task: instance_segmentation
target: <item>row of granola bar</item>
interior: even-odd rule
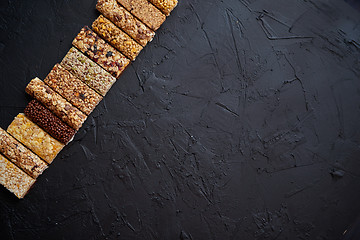
[[[73,41],[73,46],[62,60],[60,64],[56,64],[43,81],[38,78],[31,80],[25,90],[33,99],[26,107],[23,112],[17,115],[6,131],[0,128],[0,183],[19,198],[23,198],[41,174],[46,170],[63,147],[72,140],[75,134],[81,127],[87,117],[95,108],[131,61],[134,61],[140,52],[154,37],[157,30],[177,4],[177,0],[98,0],[96,8],[101,14],[92,24],[92,30],[85,25]]]

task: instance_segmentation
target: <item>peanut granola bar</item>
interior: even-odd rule
[[[62,97],[43,82],[39,78],[35,78],[28,84],[26,88],[26,92],[40,102],[71,127],[77,130],[81,127],[83,123],[86,119],[86,115],[79,110],[73,106]]]
[[[136,17],[139,19],[149,27],[153,30],[156,31],[162,24],[166,19],[166,16],[158,9],[153,5],[146,0],[117,0],[120,4]]]
[[[149,28],[143,23],[137,19],[130,13],[124,8],[118,4],[116,0],[99,0],[96,6],[97,10],[103,14],[107,18],[114,23],[114,24],[125,32],[144,47],[145,47],[147,43],[153,39],[155,32]]]
[[[33,153],[14,138],[10,135],[4,130],[0,128],[0,152],[30,176],[35,179],[42,174],[45,169],[47,169],[47,164],[41,160],[38,156]]]

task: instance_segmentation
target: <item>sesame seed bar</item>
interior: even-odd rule
[[[149,28],[143,23],[137,19],[130,13],[124,8],[118,4],[116,0],[99,0],[96,5],[96,9],[100,12],[117,26],[125,32],[144,47],[145,47],[147,43],[153,39],[155,32]]]
[[[178,2],[177,0],[148,0],[159,9],[167,16],[169,16],[172,10],[177,6]]]
[[[118,2],[132,14],[139,19],[149,27],[153,30],[156,31],[162,24],[166,19],[166,16],[158,9],[153,5],[146,0],[117,0]]]
[[[130,60],[128,59],[118,51],[102,39],[94,32],[87,26],[86,26],[81,29],[81,31],[73,41],[72,44],[85,54],[92,60],[98,64],[106,70],[115,77],[118,78],[130,62]]]
[[[101,15],[93,22],[92,26],[93,30],[98,34],[105,40],[110,43],[110,44],[121,52],[131,60],[134,61],[142,49],[142,46],[135,41],[125,33],[121,30],[109,20],[102,15]]]
[[[85,83],[103,96],[105,96],[113,84],[117,80],[98,65],[88,58],[83,54],[79,51],[73,47],[72,47],[63,59],[61,63],[62,66]]]
[[[86,119],[86,115],[79,110],[73,106],[62,97],[43,82],[39,78],[35,78],[28,84],[26,88],[26,92],[40,102],[71,127],[77,130],[81,127],[83,123]]]
[[[100,95],[92,89],[79,79],[74,76],[59,64],[56,64],[44,80],[44,82],[63,97],[69,102],[80,110],[84,113],[88,115],[92,112],[97,105],[102,99],[102,96]]]
[[[72,139],[75,134],[75,130],[68,126],[49,110],[36,100],[31,100],[24,111],[25,116],[28,118],[48,133],[53,137],[62,143],[65,144],[72,140]]]
[[[14,164],[4,157],[5,156],[0,155],[0,183],[6,188],[20,199],[24,197],[28,192],[35,182],[35,180],[29,176]]]
[[[7,132],[9,133],[35,153],[49,164],[53,161],[56,156],[62,149],[64,145],[52,137],[42,129],[30,120],[23,114],[19,113],[15,118],[9,126]]]
[[[47,164],[41,160],[38,156],[33,153],[14,138],[10,135],[4,130],[0,128],[0,152],[30,176],[35,179],[42,174],[45,169],[47,169]]]

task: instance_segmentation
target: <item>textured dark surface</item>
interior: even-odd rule
[[[261,0],[180,0],[178,6],[157,33],[155,38],[126,70],[104,99],[90,116],[73,141],[62,151],[25,199],[20,201],[4,189],[0,187],[0,239],[340,239],[344,231],[353,227],[360,211],[360,49],[360,14],[343,1]],[[29,100],[24,91],[26,85],[35,75],[44,78],[55,63],[60,61],[70,47],[71,42],[83,25],[89,25],[98,15],[95,9],[96,1],[9,0],[0,2],[0,126],[5,129],[18,112],[22,112]]]

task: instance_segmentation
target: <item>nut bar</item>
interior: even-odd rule
[[[107,18],[110,20],[117,26],[125,32],[144,47],[145,47],[147,43],[153,39],[155,32],[153,31],[140,21],[136,18],[124,8],[119,5],[116,0],[99,0],[96,6],[97,10],[103,14]]]
[[[29,176],[14,164],[4,157],[5,156],[0,155],[0,183],[6,188],[20,199],[24,197],[28,192],[32,186],[35,182],[35,180]]]
[[[114,47],[120,51],[131,60],[134,61],[142,49],[142,46],[135,41],[125,33],[117,27],[110,21],[101,15],[93,22],[92,26],[93,30]]]
[[[74,107],[68,102],[38,78],[34,78],[26,87],[26,92],[40,102],[71,127],[77,130],[81,127],[83,123],[86,119],[86,115],[81,112],[81,111]]]
[[[33,153],[14,138],[10,135],[4,130],[0,128],[0,152],[30,176],[35,179],[42,174],[45,169],[47,169],[47,164],[41,160],[38,156]]]
[[[27,118],[28,118],[48,133],[53,137],[62,143],[67,144],[72,139],[75,134],[75,130],[68,126],[62,121],[57,117],[49,110],[36,100],[32,100],[25,108],[24,112]]]
[[[177,0],[149,0],[150,2],[158,8],[167,16],[169,16],[171,11],[177,6],[178,2]]]
[[[75,77],[65,69],[59,64],[56,64],[44,80],[44,82],[63,97],[74,106],[81,110],[83,112],[88,115],[93,111],[96,106],[102,99],[102,97],[92,89],[79,79]]]
[[[112,75],[107,72],[79,51],[73,47],[72,47],[63,59],[61,63],[62,66],[99,93],[104,97],[108,91],[116,80]]]
[[[34,123],[30,120],[23,114],[19,113],[15,118],[6,131],[26,146],[49,164],[51,163],[56,156],[62,149],[64,145],[53,138],[47,133]]]
[[[85,26],[73,41],[73,45],[85,54],[92,60],[97,63],[115,77],[118,78],[126,67],[131,61],[123,55],[110,45],[108,44],[95,33],[89,27]]]
[[[159,10],[153,5],[146,0],[117,0],[120,4],[132,14],[139,19],[149,27],[153,30],[156,31],[166,19],[166,16]]]

